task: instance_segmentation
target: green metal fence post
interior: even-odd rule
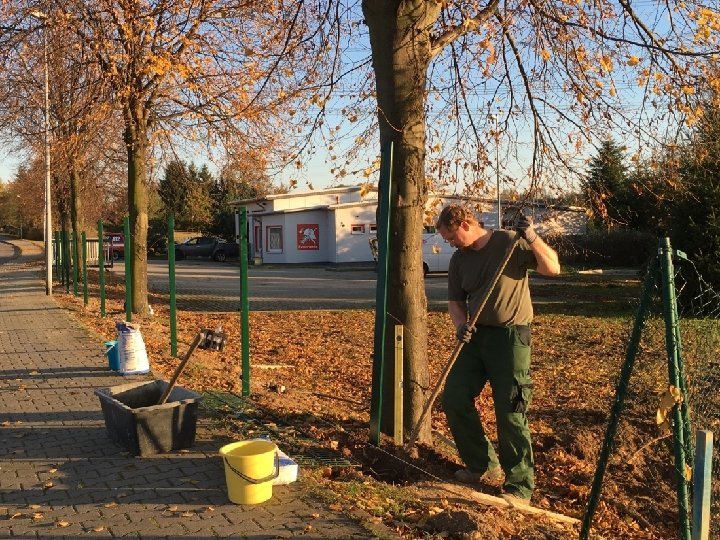
[[[679,336],[676,294],[674,284],[674,272],[672,260],[672,251],[669,238],[664,238],[660,242],[662,284],[666,347],[668,361],[669,383],[682,391],[685,382],[680,379]],[[688,484],[686,477],[686,443],[685,438],[692,435],[685,432],[685,427],[680,406],[675,406],[672,411],[674,439],[674,448],[677,483],[676,485],[678,501],[680,536],[681,540],[690,540],[691,536],[690,524]]]
[[[623,407],[634,363],[638,350],[642,331],[645,325],[646,314],[650,303],[655,282],[657,278],[658,264],[657,258],[655,255],[651,260],[645,276],[639,304],[631,336],[629,340],[624,361],[616,388],[615,397],[598,461],[580,533],[579,540],[587,540],[595,511],[599,502],[604,474],[606,470]]]
[[[104,241],[103,220],[98,220],[98,233],[99,253],[98,257],[99,279],[100,309],[101,317],[105,317],[106,313],[105,296],[105,279],[104,268],[105,250]]]
[[[679,322],[675,327],[675,339],[677,351],[677,370],[681,393],[684,398],[679,406],[682,422],[684,437],[684,444],[685,458],[690,468],[694,467],[695,452],[689,413],[687,396],[689,396],[687,386],[687,381],[685,375],[681,332]],[[678,255],[682,258],[687,258],[684,253],[674,250],[673,253]],[[676,297],[673,275],[672,289],[673,291],[673,297]],[[675,300],[674,304],[677,311],[677,301]]]
[[[249,332],[249,302],[248,279],[248,255],[247,242],[248,238],[247,229],[247,210],[244,206],[240,211],[239,230],[238,239],[239,245],[241,301],[241,346],[242,368],[242,395],[246,396],[250,395],[250,355]]]
[[[61,271],[61,262],[62,258],[61,247],[61,235],[60,231],[55,231],[54,236],[54,243],[55,243],[53,252],[54,256],[55,270],[55,276],[59,277],[59,280],[62,285],[63,281],[63,277]]]
[[[133,257],[131,247],[129,223],[129,217],[124,217],[124,251],[125,297],[125,303],[126,319],[129,323],[132,319],[132,284],[131,269]]]
[[[61,285],[65,285],[65,256],[64,235],[65,231],[61,228],[58,232],[59,266],[60,264],[59,273],[60,277]]]
[[[168,264],[169,289],[170,315],[170,345],[172,357],[177,357],[177,321],[176,298],[175,252],[174,247],[174,214],[171,212],[168,216]]]
[[[73,292],[76,297],[79,295],[78,283],[79,279],[79,270],[80,262],[78,259],[78,242],[77,231],[73,229],[72,234],[72,239],[71,243],[72,253],[73,277]]]
[[[70,256],[69,237],[67,229],[63,229],[63,259],[64,267],[63,271],[64,275],[64,282],[66,291],[69,295],[70,287]]]
[[[87,306],[89,301],[88,294],[88,289],[87,254],[87,240],[85,231],[81,232],[82,250],[82,262],[83,284],[83,293],[84,305]]]
[[[393,143],[391,142],[381,151],[381,161],[379,203],[379,217],[377,225],[378,252],[375,323],[374,334],[374,349],[373,360],[370,420],[370,444],[379,445],[381,420],[385,343],[387,320],[387,287],[388,265],[388,252],[390,228],[390,202],[392,182],[393,158]]]

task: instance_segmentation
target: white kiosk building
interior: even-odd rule
[[[370,262],[374,260],[369,240],[377,234],[376,217],[378,198],[377,189],[368,190],[360,186],[342,186],[323,190],[269,195],[252,199],[236,200],[232,205],[247,208],[249,248],[250,257],[258,263],[325,263],[338,264]],[[547,206],[540,203],[533,203],[532,210],[539,232],[546,234],[585,234],[587,220],[584,208]],[[470,202],[479,206],[478,219],[488,228],[497,228],[497,200],[433,194],[427,203],[439,212],[443,205],[456,201]],[[512,215],[513,202],[502,203],[505,220]]]

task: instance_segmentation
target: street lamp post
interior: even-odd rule
[[[23,221],[23,217],[22,204],[20,200],[18,200],[19,225],[19,236],[21,240],[23,239],[22,228]],[[19,194],[15,196],[17,197],[16,198],[20,199],[20,195]]]
[[[499,159],[499,134],[498,113],[491,115],[495,123],[495,143],[496,149],[495,155],[496,159],[495,163],[496,181],[497,203],[497,224],[498,229],[502,229],[502,218],[501,201],[500,182]]]
[[[49,72],[47,38],[47,30],[48,16],[43,12],[35,10],[30,12],[30,15],[43,22],[43,41],[44,63],[44,137],[45,159],[45,205],[44,228],[44,240],[46,272],[46,295],[51,296],[53,291],[52,269],[53,253],[52,235],[51,184],[50,151],[49,124],[50,120],[49,101]]]

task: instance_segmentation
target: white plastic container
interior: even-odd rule
[[[298,472],[299,467],[297,463],[279,449],[277,451],[279,462],[279,476],[272,481],[272,485],[282,485],[289,484],[297,480]]]
[[[282,485],[289,484],[296,481],[298,476],[299,467],[297,463],[280,449],[278,448],[276,452],[279,460],[279,475],[271,481],[272,485]],[[270,437],[260,437],[252,440],[270,441]]]

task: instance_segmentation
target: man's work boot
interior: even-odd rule
[[[503,478],[503,473],[501,467],[497,466],[480,473],[472,471],[466,468],[458,470],[454,473],[455,479],[463,483],[470,484],[483,482],[496,483],[500,482]]]

